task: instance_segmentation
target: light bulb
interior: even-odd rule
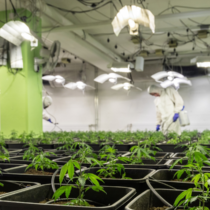
[[[30,41],[34,41],[34,39],[35,39],[33,35],[32,35],[28,33],[24,32],[20,34],[22,35],[21,36],[26,40]]]
[[[172,81],[174,79],[173,76],[168,76],[168,80]]]
[[[115,78],[111,78],[110,77],[109,82],[114,83],[118,80]]]
[[[79,81],[78,83],[77,81],[77,88],[81,90],[83,90],[85,88],[85,84],[83,82]]]
[[[60,78],[56,79],[55,82],[59,84],[63,83],[64,80]]]
[[[206,68],[210,67],[210,62],[197,62],[197,67]]]
[[[129,19],[128,22],[129,26],[131,29],[135,29],[136,25],[135,21],[133,19]]]
[[[129,90],[131,86],[130,85],[129,83],[124,83],[124,87],[122,87],[126,90]]]

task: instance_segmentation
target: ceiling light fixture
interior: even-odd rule
[[[180,84],[186,84],[192,86],[192,84],[190,80],[189,80],[181,74],[173,71],[165,72],[167,71],[162,71],[150,76],[157,82],[161,84],[159,85],[163,88],[167,88],[171,86],[175,86],[174,87],[177,91],[180,87]]]
[[[210,66],[210,57],[208,56],[200,56],[196,57],[192,59],[191,58],[191,63],[195,63],[194,64],[196,63],[197,67],[200,68],[209,68]]]
[[[129,81],[131,80],[118,74],[112,73],[109,74],[104,74],[100,75],[94,79],[95,82],[102,83],[107,82],[105,81],[109,80],[109,82],[113,83],[117,83],[117,80],[120,79],[124,79],[128,81]]]
[[[20,21],[10,21],[5,24],[4,24],[2,28],[0,28],[0,36],[10,42],[17,46],[21,46],[20,45],[24,40],[28,40],[31,41],[31,46],[35,47],[38,46],[38,40],[32,35],[28,26],[24,23]]]
[[[122,89],[122,88],[126,90],[131,90],[129,89],[134,88],[141,91],[143,90],[139,88],[134,86],[133,84],[128,83],[124,83],[122,84],[118,84],[111,87],[111,89],[116,90]]]
[[[43,80],[48,81],[50,83],[51,87],[64,87],[65,82],[65,78],[61,77],[63,76],[57,75],[55,76],[51,75],[45,75],[47,76],[43,76],[42,79]]]
[[[129,69],[133,67],[133,64],[131,63],[125,62],[117,63],[119,62],[116,62],[108,64],[108,66],[106,66],[115,72],[129,73],[132,71]]]
[[[94,89],[95,89],[95,88],[89,85],[88,85],[81,81],[79,81],[75,83],[73,82],[71,82],[65,85],[64,87],[69,89],[74,90],[77,88],[81,90],[83,90],[87,87]]]
[[[131,6],[125,6],[122,8],[120,10],[117,14],[112,22],[113,30],[117,37],[119,35],[121,31],[125,26],[129,25],[130,29],[130,33],[131,35],[135,35],[138,34],[138,30],[139,24],[148,27],[152,30],[153,34],[155,31],[155,19],[154,15],[150,11],[146,9],[141,9],[143,8],[133,5]]]

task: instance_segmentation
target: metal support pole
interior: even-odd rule
[[[99,122],[98,116],[99,106],[98,91],[98,84],[99,83],[95,82],[95,95],[94,99],[95,109],[95,131],[98,131],[98,120]],[[98,68],[95,67],[95,79],[98,75]]]

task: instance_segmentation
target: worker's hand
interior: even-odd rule
[[[183,111],[185,107],[184,105],[181,111]]]
[[[159,131],[160,129],[160,125],[157,125],[156,127],[156,131]]]
[[[179,117],[179,113],[175,113],[173,117],[173,122],[176,122]]]
[[[53,123],[51,120],[51,119],[46,120],[51,123]]]

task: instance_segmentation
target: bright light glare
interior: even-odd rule
[[[77,81],[77,88],[81,90],[83,90],[85,87],[86,86],[83,82],[79,81],[78,83]]]
[[[122,87],[126,90],[129,90],[131,88],[127,86]]]
[[[168,76],[168,80],[172,81],[174,78],[173,76]]]
[[[110,77],[109,82],[114,83],[118,80],[115,78],[111,78]]]
[[[129,19],[128,22],[129,26],[131,29],[135,29],[136,28],[136,24],[134,20],[133,19]]]
[[[64,80],[60,78],[58,79],[56,79],[55,82],[59,84],[62,84]]]
[[[210,67],[210,62],[197,62],[197,67],[206,68]]]
[[[29,41],[34,41],[35,37],[34,39],[34,36],[28,33],[24,32],[25,33],[21,33],[21,36],[25,39]]]
[[[124,87],[122,87],[126,90],[129,90],[131,86],[130,85],[129,83],[124,83]]]

